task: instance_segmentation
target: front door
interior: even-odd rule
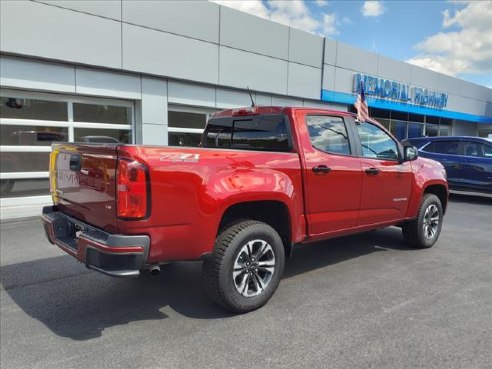
[[[356,226],[361,189],[361,176],[360,159],[353,155],[353,146],[348,134],[345,120],[352,118],[320,114],[307,114],[298,111],[298,122],[306,122],[297,125],[303,149],[304,163],[303,167],[306,186],[305,192],[308,223],[308,235],[312,239],[322,238],[328,234],[338,233]]]
[[[398,220],[405,216],[410,198],[412,179],[412,171],[410,162],[399,163],[397,143],[383,130],[374,124],[366,123],[356,125],[361,147],[362,190],[358,226],[365,226]]]

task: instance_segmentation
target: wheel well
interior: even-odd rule
[[[289,211],[286,205],[279,201],[255,201],[257,202],[239,203],[228,208],[222,217],[218,232],[226,225],[231,222],[240,219],[251,219],[261,221],[269,225],[277,231],[283,242],[286,256],[289,257],[292,251],[290,218]]]
[[[426,188],[425,189],[424,193],[430,193],[436,195],[440,200],[442,205],[443,211],[444,214],[446,211],[448,199],[448,195],[447,191],[445,187],[441,185],[431,185]]]

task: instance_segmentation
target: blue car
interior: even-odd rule
[[[441,137],[429,137],[413,138],[408,140],[411,144],[417,148],[420,156],[432,159],[441,163],[446,169],[448,181],[450,189],[465,191],[472,191],[492,194],[492,140],[478,137],[460,137],[445,136]]]

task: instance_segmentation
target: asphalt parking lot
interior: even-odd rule
[[[209,301],[204,295],[201,285],[200,263],[184,263],[167,265],[159,277],[147,277],[127,280],[110,278],[89,270],[47,242],[38,218],[1,223],[1,305],[0,309],[1,368],[249,368],[446,368],[490,368],[492,364],[492,198],[452,196],[440,240],[431,250],[415,250],[407,247],[398,228],[391,228],[298,248],[287,263],[285,275],[278,290],[270,302],[260,310],[241,316],[230,315]]]

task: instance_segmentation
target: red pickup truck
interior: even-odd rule
[[[430,248],[438,239],[448,198],[448,190],[444,167],[434,161],[418,157],[414,147],[400,143],[375,120],[359,123],[351,113],[308,108],[252,107],[217,112],[210,118],[203,135],[201,148],[194,148],[108,144],[55,144],[50,161],[50,182],[54,205],[43,209],[42,219],[49,240],[90,268],[111,276],[138,276],[143,269],[158,275],[162,263],[187,260],[203,260],[204,287],[211,298],[229,310],[240,313],[251,311],[265,304],[277,288],[283,271],[286,256],[290,256],[294,245],[396,225],[402,227],[404,239],[417,248]]]

